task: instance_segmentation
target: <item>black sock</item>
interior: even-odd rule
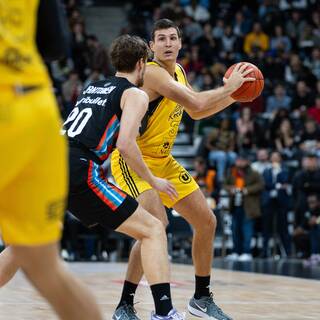
[[[131,305],[133,306],[134,296],[138,285],[130,282],[129,281],[125,281],[123,286],[122,295],[119,303],[116,309],[117,309],[124,304]]]
[[[199,299],[204,296],[210,296],[210,276],[199,276],[195,275],[195,287],[196,285],[194,297],[195,299]]]
[[[173,307],[172,304],[170,288],[170,284],[168,283],[159,283],[161,284],[157,284],[150,286],[154,300],[155,306],[155,312],[156,314],[161,316],[165,316],[170,312]]]

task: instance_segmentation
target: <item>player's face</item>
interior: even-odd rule
[[[181,48],[181,40],[178,36],[176,28],[170,28],[166,29],[157,30],[155,33],[154,41],[151,41],[150,44],[151,50],[154,52],[155,58],[161,61],[176,61],[179,51]]]

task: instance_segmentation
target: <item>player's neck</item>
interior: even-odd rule
[[[118,77],[126,78],[128,81],[135,85],[137,84],[137,75],[134,73],[117,72],[116,72],[115,76]]]
[[[154,61],[160,65],[162,67],[167,70],[172,77],[174,76],[175,72],[176,62],[175,60],[171,61],[165,61],[159,60],[156,58],[154,58]]]

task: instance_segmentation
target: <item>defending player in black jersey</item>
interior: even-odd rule
[[[169,265],[167,257],[167,246],[165,230],[161,222],[146,211],[131,197],[108,181],[104,174],[101,165],[109,156],[115,146],[119,149],[128,165],[160,192],[164,192],[174,199],[177,195],[175,189],[167,180],[155,177],[145,164],[136,142],[140,124],[149,104],[148,96],[136,86],[142,85],[148,50],[147,45],[140,38],[124,35],[115,40],[111,49],[111,56],[112,62],[117,71],[116,75],[105,80],[93,83],[84,89],[75,106],[63,126],[63,131],[69,138],[70,183],[68,209],[87,226],[98,224],[126,234],[142,242],[142,263],[146,277],[151,287],[156,309],[153,319],[185,319],[172,306],[169,281]],[[120,308],[118,314],[114,316],[118,320],[122,319]],[[123,304],[122,308],[129,307]]]

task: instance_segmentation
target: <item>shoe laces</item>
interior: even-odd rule
[[[176,313],[172,314],[170,318],[173,320],[184,320],[185,318],[184,314],[178,312],[174,312]]]
[[[213,298],[213,294],[214,293],[210,292],[210,295],[205,302],[206,306],[209,306],[211,303],[211,305],[213,304],[218,312],[218,313],[223,314],[223,312],[221,308],[219,307],[218,306],[214,301]]]

